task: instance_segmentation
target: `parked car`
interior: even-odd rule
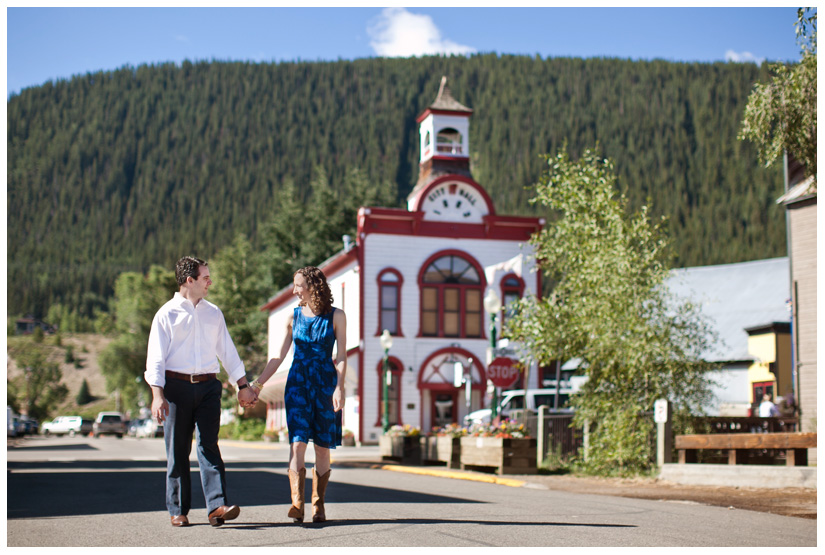
[[[82,428],[83,424],[83,419],[79,416],[59,416],[52,421],[43,423],[41,430],[43,434],[47,436],[52,435],[68,435],[72,437],[79,433],[84,433]]]
[[[164,424],[155,422],[151,417],[143,420],[141,424],[136,431],[136,437],[140,438],[149,437],[163,437],[164,432],[163,425]]]
[[[121,439],[126,432],[126,425],[122,414],[118,412],[99,412],[94,422],[92,434],[96,438],[107,434],[116,436]]]
[[[19,418],[19,421],[22,433],[26,435],[34,435],[38,433],[39,425],[37,420],[28,416],[21,415]]]
[[[537,412],[539,406],[544,405],[554,407],[556,388],[548,388],[544,389],[527,389],[527,400],[525,404],[525,390],[512,390],[503,392],[500,404],[500,415],[505,418],[510,416],[513,411],[522,409]],[[464,425],[469,426],[476,424],[490,424],[493,411],[489,408],[473,411],[464,417]],[[563,388],[559,391],[558,412],[574,412],[571,408],[565,406],[570,397],[575,391],[571,388]]]
[[[133,419],[128,422],[127,427],[127,435],[131,437],[137,437],[137,431],[143,424],[145,419]]]
[[[18,433],[18,417],[11,407],[7,406],[7,437],[17,437]]]

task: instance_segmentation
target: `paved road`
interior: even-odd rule
[[[412,474],[347,465],[347,461],[378,458],[376,448],[338,448],[333,458],[341,464],[334,468],[328,492],[328,517],[333,520],[321,525],[296,526],[286,515],[290,496],[286,476],[287,446],[277,444],[221,442],[227,467],[230,502],[242,505],[240,518],[216,529],[208,525],[202,495],[196,486],[190,528],[172,529],[163,503],[165,458],[162,440],[59,438],[32,438],[8,448],[7,499],[7,546],[473,546],[816,546],[816,521],[699,505],[569,493]]]

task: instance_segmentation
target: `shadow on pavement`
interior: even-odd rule
[[[27,469],[44,471],[53,470],[91,469],[96,470],[112,470],[116,471],[139,468],[144,469],[149,468],[166,470],[166,460],[132,460],[128,461],[118,460],[90,460],[88,461],[45,461],[23,462],[8,462],[7,467],[10,471]],[[231,462],[225,464],[228,472],[235,470],[243,470],[260,468],[287,469],[287,463],[273,462]],[[191,461],[190,468],[196,472],[198,468],[197,462]]]
[[[615,528],[638,528],[634,525],[593,523],[536,522],[497,521],[459,519],[406,518],[405,518],[387,519],[354,519],[332,520],[322,523],[306,522],[302,525],[289,522],[265,523],[227,523],[221,528],[225,529],[254,530],[277,528],[287,528],[299,526],[306,528],[323,528],[341,526],[354,526],[384,524],[468,524],[498,526],[547,526],[570,527]]]
[[[82,461],[67,462],[9,463],[7,475],[7,519],[13,519],[165,511],[165,461]],[[227,487],[228,503],[244,507],[288,504],[290,499],[289,483],[285,473],[286,463],[227,463]],[[478,503],[472,500],[377,487],[334,482],[334,477],[327,492],[327,503]],[[192,491],[192,510],[206,509],[196,464],[191,467]],[[250,469],[263,467],[282,470],[276,473]],[[311,479],[306,480],[307,500],[311,492]]]
[[[99,451],[98,448],[87,443],[79,443],[77,444],[49,445],[34,445],[30,446],[10,445],[6,448],[22,452],[31,451]]]

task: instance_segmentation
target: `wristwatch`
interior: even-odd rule
[[[238,385],[238,391],[239,391],[248,387],[249,387],[249,385],[248,383],[244,383],[246,384]]]

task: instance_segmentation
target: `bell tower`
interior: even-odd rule
[[[416,190],[442,175],[455,174],[470,177],[469,119],[474,111],[454,99],[447,84],[447,77],[443,75],[436,99],[417,119],[420,132],[420,167]]]

